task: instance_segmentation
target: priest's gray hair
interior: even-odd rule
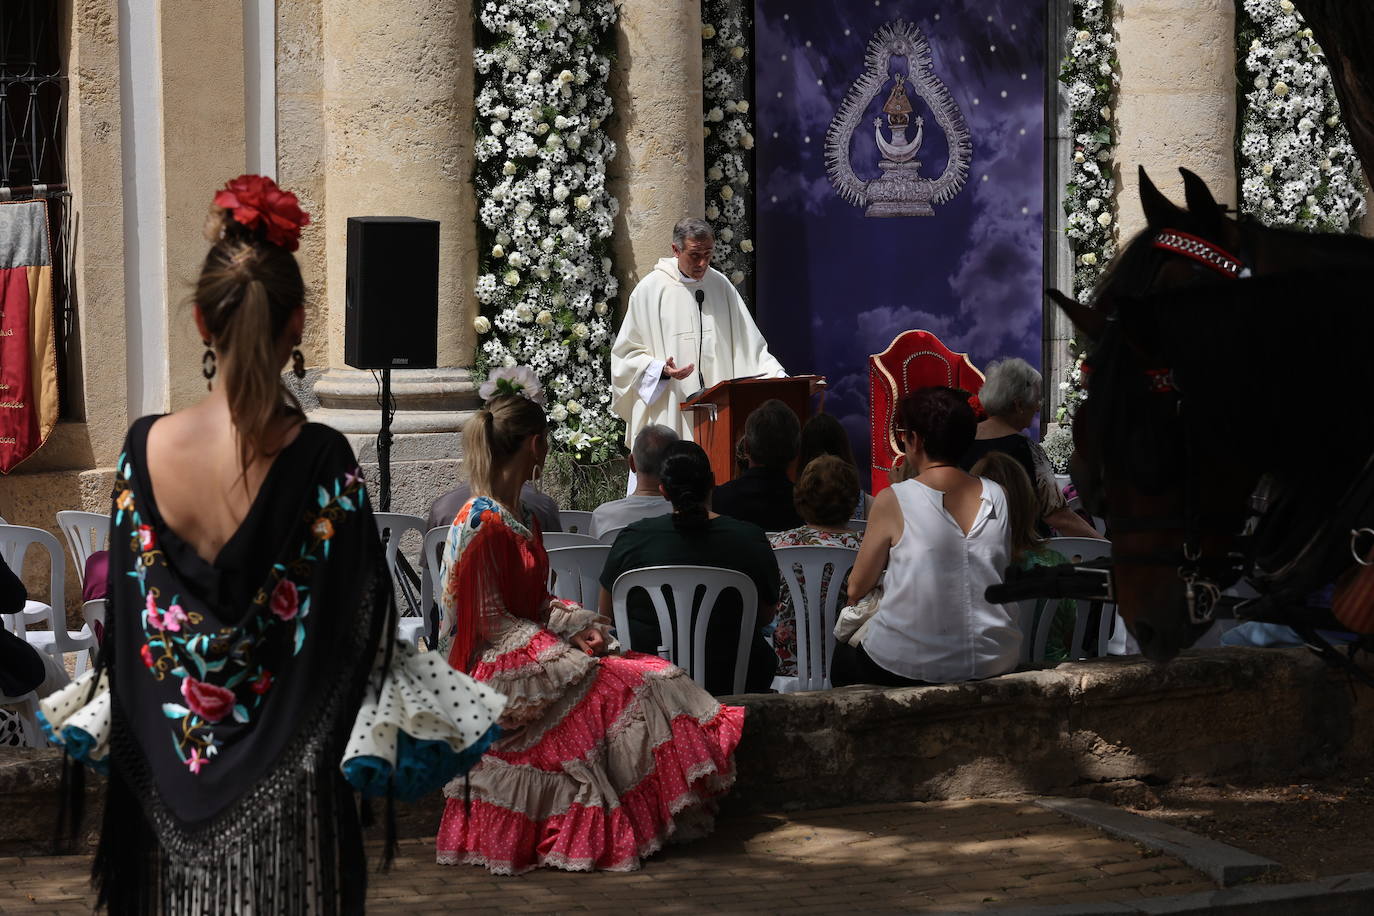
[[[684,248],[687,240],[697,240],[708,239],[714,242],[714,233],[710,224],[703,219],[692,217],[687,217],[678,221],[674,226],[672,240],[674,245],[680,250]]]
[[[987,370],[985,383],[978,393],[979,400],[989,416],[1004,416],[1018,409],[1038,404],[1042,393],[1042,376],[1022,358],[1007,358],[990,364]]]
[[[659,424],[652,424],[641,429],[634,439],[632,450],[637,476],[658,478],[660,472],[664,452],[669,445],[680,440],[678,433],[672,428]]]

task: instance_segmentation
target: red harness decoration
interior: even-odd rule
[[[1164,229],[1159,232],[1154,242],[1155,247],[1191,258],[1232,279],[1241,278],[1244,269],[1240,259],[1216,245],[1199,237],[1173,229]]]
[[[1168,393],[1178,391],[1174,381],[1172,369],[1149,369],[1144,372],[1148,379],[1149,392],[1154,393]]]

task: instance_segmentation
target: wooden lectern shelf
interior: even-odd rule
[[[784,378],[745,378],[723,381],[696,394],[680,405],[680,410],[694,412],[693,438],[708,454],[717,485],[732,480],[736,470],[734,451],[736,442],[742,437],[749,414],[766,401],[776,399],[783,401],[804,425],[812,413],[810,406],[812,392],[824,386],[824,377],[808,375]]]

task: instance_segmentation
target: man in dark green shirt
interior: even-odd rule
[[[750,646],[746,685],[747,692],[768,692],[777,666],[777,655],[760,632],[774,616],[779,596],[779,571],[771,548],[761,528],[723,515],[708,519],[704,528],[683,531],[676,527],[671,514],[635,522],[620,533],[611,550],[599,581],[608,595],[620,574],[649,566],[690,565],[726,568],[743,572],[753,581],[758,592],[759,609]],[[711,615],[706,641],[707,671],[706,689],[714,695],[732,694],[734,669],[738,649],[741,606],[737,591],[723,591]],[[638,588],[627,599],[630,633],[618,635],[633,650],[654,654],[662,643],[657,616],[648,593]],[[670,612],[677,614],[669,595]]]

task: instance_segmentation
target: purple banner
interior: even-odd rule
[[[1045,7],[1042,1],[978,2],[971,0],[810,0],[757,0],[755,7],[756,147],[756,292],[758,319],[771,348],[791,374],[818,372],[831,380],[827,409],[845,423],[864,467],[869,449],[868,355],[883,351],[903,330],[928,329],[981,368],[1000,356],[1021,356],[1039,367],[1041,355],[1044,168]]]

